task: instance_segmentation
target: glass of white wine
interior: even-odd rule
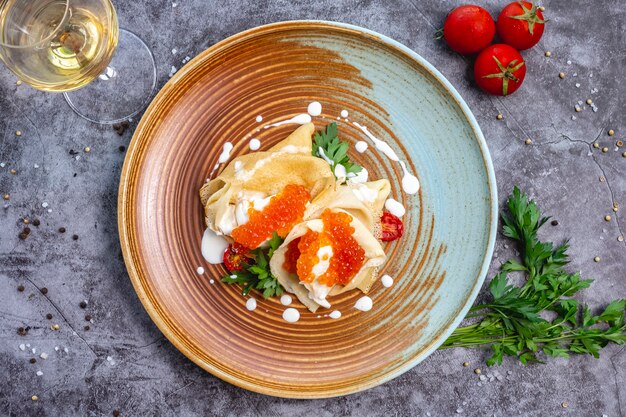
[[[0,0],[0,58],[19,79],[37,89],[54,92],[63,92],[66,100],[73,110],[83,118],[99,123],[116,123],[134,116],[148,105],[156,85],[156,67],[151,50],[139,37],[130,31],[119,29],[116,12],[110,0]]]

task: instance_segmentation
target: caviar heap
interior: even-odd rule
[[[232,231],[232,238],[238,243],[248,248],[253,249],[257,248],[264,242],[272,237],[274,231],[276,231],[280,237],[285,237],[293,227],[296,224],[302,220],[306,208],[306,204],[310,201],[310,194],[304,186],[289,184],[281,192],[271,198],[269,203],[264,209],[260,211],[250,208],[248,214],[249,218],[248,222],[236,228]]]
[[[344,212],[336,212],[326,209],[322,214],[323,229],[321,232],[309,231],[302,237],[293,241],[289,244],[285,259],[284,266],[289,273],[296,273],[302,282],[311,283],[317,278],[318,282],[327,286],[340,285],[346,285],[359,271],[365,261],[365,252],[353,237],[354,229],[351,225],[352,216]],[[319,265],[326,265],[320,269]]]

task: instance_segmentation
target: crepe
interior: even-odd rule
[[[322,212],[327,208],[336,208],[344,210],[354,217],[355,217],[373,233],[377,230],[384,204],[391,190],[389,181],[385,179],[375,181],[362,183],[349,183],[327,189],[311,202],[304,215],[304,220],[320,218]]]
[[[315,312],[322,305],[327,308],[331,305],[325,300],[326,296],[321,299],[316,299],[294,273],[289,273],[283,266],[289,243],[294,240],[304,235],[310,230],[319,231],[323,225],[321,219],[317,218],[304,221],[293,228],[281,246],[274,253],[270,262],[271,271],[286,291],[293,293],[310,311]],[[352,216],[351,226],[355,229],[352,235],[365,252],[365,262],[353,279],[346,286],[338,285],[331,287],[319,284],[329,296],[337,295],[355,288],[367,293],[372,283],[376,280],[378,267],[384,263],[386,256],[382,247],[369,228],[356,217]],[[332,208],[332,212],[344,212],[350,214],[345,210],[337,208]]]
[[[243,199],[254,197],[267,197],[277,194],[288,184],[302,185],[307,189],[313,199],[326,190],[335,186],[335,179],[328,163],[319,158],[312,156],[311,151],[314,126],[311,122],[301,126],[285,139],[267,151],[251,153],[234,158],[218,176],[204,185],[200,191],[200,197],[205,210],[205,220],[208,227],[218,234],[229,235],[224,232],[232,229],[234,219],[235,205]],[[225,225],[222,231],[218,225]]]

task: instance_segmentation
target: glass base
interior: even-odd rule
[[[120,29],[118,45],[115,53],[105,72],[86,86],[73,92],[64,93],[64,97],[72,109],[80,116],[90,121],[101,124],[114,124],[130,118],[145,109],[149,103],[155,90],[157,78],[155,60],[149,47],[136,35],[128,30]]]

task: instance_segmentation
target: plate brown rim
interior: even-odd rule
[[[453,86],[430,64],[409,48],[386,36],[364,28],[344,23],[315,20],[293,20],[273,23],[252,28],[233,35],[213,45],[195,57],[169,80],[154,98],[146,110],[130,142],[121,173],[118,197],[118,227],[122,252],[130,280],[141,302],[152,320],[169,341],[182,353],[194,363],[215,376],[238,387],[262,394],[285,398],[308,399],[328,398],[355,393],[377,386],[390,380],[411,369],[432,353],[460,323],[476,297],[481,287],[488,269],[494,248],[497,228],[497,190],[495,180],[495,174],[485,139],[475,118],[467,105]],[[304,28],[327,29],[361,35],[382,43],[410,59],[432,75],[453,98],[462,111],[472,129],[481,152],[487,173],[487,181],[490,193],[490,229],[481,269],[465,302],[457,311],[457,318],[447,324],[431,342],[410,357],[405,359],[403,365],[394,370],[346,388],[302,392],[297,390],[276,389],[243,381],[202,360],[195,352],[179,340],[153,304],[140,281],[141,272],[138,267],[137,240],[135,233],[134,191],[136,184],[138,168],[143,158],[143,152],[150,144],[150,138],[139,143],[158,102],[175,88],[178,80],[199,63],[231,44],[246,38],[274,31],[282,31],[291,28]]]

